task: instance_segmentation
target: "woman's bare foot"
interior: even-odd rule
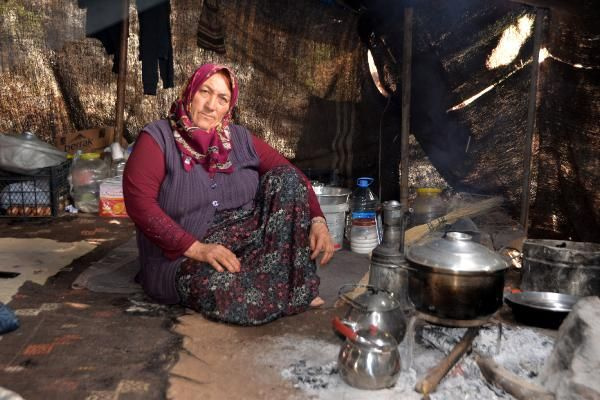
[[[312,308],[316,308],[321,306],[324,305],[325,302],[321,297],[317,296],[311,301],[310,306]]]

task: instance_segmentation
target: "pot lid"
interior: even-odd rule
[[[383,291],[372,292],[368,291],[354,298],[354,302],[359,306],[362,311],[373,312],[383,312],[393,310],[401,306],[400,305],[399,301],[393,297],[388,293]]]
[[[472,241],[471,235],[459,232],[447,232],[442,239],[433,240],[423,245],[412,246],[406,254],[406,258],[413,263],[426,267],[449,273],[470,273],[493,272],[503,270],[508,268],[508,264],[500,255],[484,246]]]

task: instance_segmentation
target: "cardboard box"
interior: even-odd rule
[[[77,150],[81,150],[83,153],[90,152],[100,152],[114,141],[115,131],[114,127],[102,127],[74,132],[61,137],[57,146],[58,147],[70,154],[74,154]],[[121,144],[126,148],[128,144],[124,138],[121,138]]]
[[[109,217],[126,218],[128,217],[125,206],[122,185],[122,177],[109,178],[101,181],[99,188],[99,216]]]

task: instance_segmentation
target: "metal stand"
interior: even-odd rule
[[[503,327],[502,323],[496,318],[494,314],[479,319],[467,320],[445,319],[430,315],[417,311],[416,310],[408,320],[405,336],[405,342],[407,350],[403,357],[403,370],[407,370],[411,368],[412,363],[414,356],[414,345],[417,328],[426,324],[434,325],[453,328],[466,328],[471,329],[480,328],[486,325],[496,325],[498,329],[495,348],[495,355],[499,354],[501,346]]]

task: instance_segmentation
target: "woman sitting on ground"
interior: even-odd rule
[[[333,255],[334,246],[316,196],[307,178],[273,148],[241,126],[230,123],[231,113],[238,97],[238,84],[231,70],[222,65],[206,64],[197,69],[190,78],[181,96],[172,104],[168,118],[156,121],[143,128],[124,170],[123,185],[127,211],[136,226],[141,269],[137,277],[146,293],[157,301],[168,304],[182,304],[212,319],[243,325],[258,325],[323,304],[323,300],[318,296],[319,278],[316,273],[315,259],[322,252],[321,264],[326,264]]]

